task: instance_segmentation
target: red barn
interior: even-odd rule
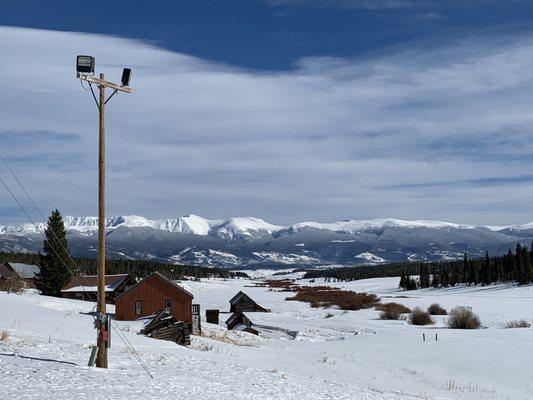
[[[120,320],[133,320],[153,314],[165,307],[169,308],[172,314],[178,321],[182,321],[188,324],[192,324],[192,303],[193,295],[157,271],[153,273],[115,298],[115,319]]]

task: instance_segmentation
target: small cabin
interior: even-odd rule
[[[36,265],[23,263],[6,262],[6,263],[0,266],[0,281],[10,279],[19,279],[23,280],[26,286],[33,287],[35,286],[35,280],[36,276],[40,271],[40,267]]]
[[[193,321],[192,312],[192,301],[194,296],[186,290],[159,272],[154,272],[130,288],[115,299],[115,319],[129,321],[155,314],[164,308],[168,308],[175,319],[191,325]]]
[[[98,283],[98,275],[89,275],[85,276],[81,276],[73,276],[69,282],[61,291],[62,297],[65,298],[82,300],[87,301],[96,301],[97,297]],[[127,274],[117,274],[115,275],[105,275],[105,293],[106,303],[113,304],[116,297],[137,283],[134,278]]]
[[[240,312],[238,313],[247,312],[267,312],[270,311],[259,305],[252,299],[242,291],[239,291],[230,301],[230,312]]]
[[[228,330],[236,330],[248,332],[256,335],[260,334],[258,330],[252,327],[253,323],[251,321],[244,313],[240,312],[235,312],[228,318],[229,319],[225,322]]]

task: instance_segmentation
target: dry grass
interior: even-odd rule
[[[446,322],[446,327],[453,329],[477,329],[482,326],[481,322],[478,316],[469,309],[465,307],[456,307],[450,311],[450,316]]]
[[[0,332],[0,341],[6,342],[10,339],[10,335],[9,335],[8,331],[4,330]]]
[[[379,315],[380,319],[385,320],[399,320],[401,316],[401,314],[393,310],[386,310],[388,311],[383,311],[379,313]]]
[[[531,326],[531,324],[527,321],[523,319],[521,320],[515,320],[507,322],[506,327],[507,328],[530,328]]]
[[[442,308],[439,303],[434,303],[430,305],[427,310],[430,315],[447,315],[447,313],[446,309]]]
[[[418,325],[422,326],[427,325],[431,325],[435,323],[435,321],[433,320],[428,312],[418,307],[415,307],[411,312],[409,315],[408,320],[409,324],[414,325]]]
[[[411,309],[401,304],[392,302],[390,303],[379,304],[375,306],[375,309],[384,312],[394,312],[400,314],[407,314],[411,312]]]
[[[370,308],[376,305],[381,300],[374,294],[360,293],[349,291],[345,291],[337,289],[332,289],[328,287],[300,287],[295,296],[287,298],[285,299],[289,301],[299,301],[311,303],[311,307],[317,308],[320,307],[328,308],[334,306],[336,306],[343,310],[358,310]]]

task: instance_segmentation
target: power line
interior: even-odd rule
[[[141,366],[150,377],[154,378],[153,376],[127,337],[122,331],[115,320],[110,319],[113,330],[121,340],[132,353]],[[24,186],[11,167],[4,156],[0,152],[0,157],[11,173],[26,196],[32,205],[42,218],[44,223],[46,219],[27,191]],[[0,177],[0,181],[5,188],[18,205],[28,219],[34,226],[37,231],[46,239],[46,237],[44,233],[17,198],[4,180]],[[83,274],[81,270],[66,248],[53,231],[51,231],[56,241],[63,249],[73,264],[80,275],[85,281],[86,285],[89,283],[87,279]],[[58,253],[52,245],[51,247],[55,254],[61,261],[71,274],[75,275],[68,265]],[[83,287],[84,292],[93,303],[97,303],[95,299],[92,298],[92,294]]]

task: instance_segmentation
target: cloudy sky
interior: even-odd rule
[[[59,1],[46,8],[36,1],[6,1],[0,14],[0,149],[44,212],[56,207],[68,215],[96,215],[97,109],[91,96],[75,77],[75,55],[88,53],[96,57],[97,70],[111,80],[119,80],[122,66],[132,67],[134,94],[118,94],[108,104],[108,215],[137,214],[152,218],[173,217],[193,213],[209,218],[256,216],[281,225],[304,220],[325,221],[378,218],[431,219],[484,224],[533,221],[533,31],[533,7],[526,1],[469,0],[440,2],[417,0],[270,0],[234,2],[159,2],[157,7],[134,1],[106,6],[104,14],[97,10],[104,2],[91,2],[90,12],[85,5]],[[26,222],[15,204],[3,188],[0,192],[0,224]],[[17,189],[4,165],[0,165],[0,176]]]

